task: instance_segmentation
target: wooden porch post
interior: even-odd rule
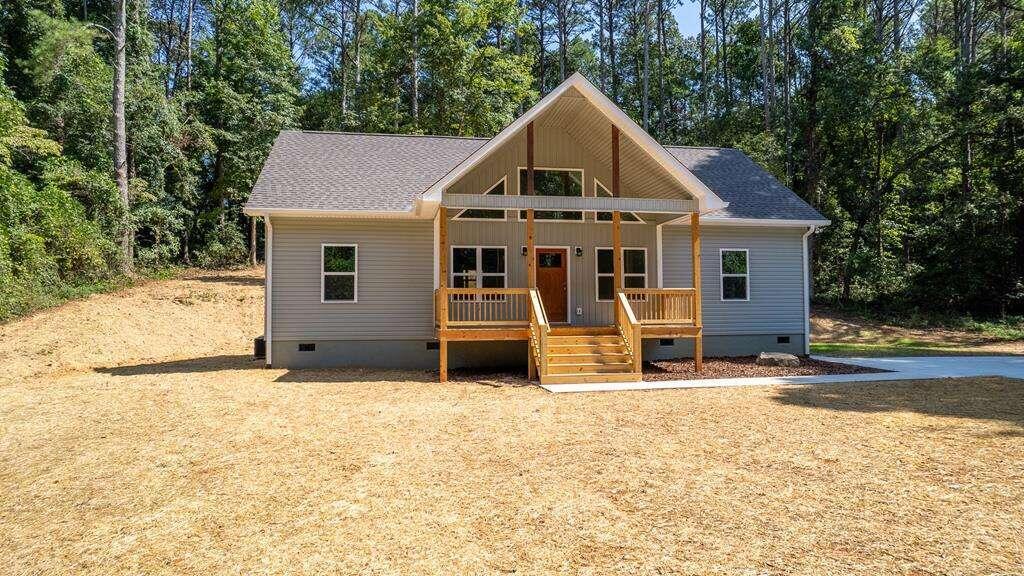
[[[622,273],[621,218],[621,213],[613,210],[612,217],[613,251],[613,280],[614,290],[617,294],[623,288]],[[620,132],[618,127],[612,123],[611,145],[612,153],[612,195],[615,199],[620,197],[620,167],[619,140]]]
[[[694,308],[693,312],[695,325],[699,329],[696,335],[694,352],[695,368],[697,372],[702,372],[702,340],[703,336],[702,325],[701,254],[700,223],[700,217],[699,212],[692,212],[691,217],[691,242],[693,287],[695,291],[694,298]]]
[[[526,227],[528,288],[536,288],[536,261],[535,244],[534,221],[535,216],[533,208],[527,209]],[[534,184],[534,125],[531,121],[527,126],[527,178],[526,195],[533,196],[535,191]]]
[[[439,221],[438,249],[439,263],[438,286],[442,293],[439,305],[439,364],[440,382],[448,382],[448,343],[445,333],[447,328],[448,312],[448,296],[445,292],[448,280],[448,253],[447,208],[441,206],[438,213]]]

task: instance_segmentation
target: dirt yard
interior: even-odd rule
[[[1024,382],[992,379],[817,387],[790,387],[553,395],[532,386],[454,382],[440,386],[425,372],[266,370],[248,358],[252,337],[261,332],[262,296],[258,272],[198,275],[95,296],[0,327],[0,550],[5,574],[222,574],[321,573],[356,574],[1024,574]]]

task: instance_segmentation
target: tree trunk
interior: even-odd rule
[[[412,30],[412,62],[411,103],[413,124],[414,128],[418,128],[419,108],[419,61],[418,57],[419,21],[419,0],[412,0],[413,17]],[[499,36],[499,46],[500,44],[500,34]]]
[[[598,25],[598,40],[599,62],[599,79],[601,91],[607,93],[606,49],[604,35],[605,25],[603,5],[603,0],[598,0],[595,4],[596,8]]]
[[[616,61],[615,36],[615,28],[614,15],[615,9],[614,0],[609,0],[608,21],[608,39],[609,43],[608,48],[611,79],[611,91],[612,101],[618,104],[619,100],[619,76]]]
[[[708,76],[706,16],[707,0],[700,0],[700,37],[699,41],[700,45],[701,86],[700,97],[701,114],[702,130],[706,141],[707,138],[708,104],[708,98],[709,80]]]
[[[125,106],[126,78],[126,0],[116,0],[113,32],[115,48],[114,82],[112,100],[114,141],[113,160],[114,174],[123,211],[123,227],[121,239],[121,272],[126,275],[134,274],[133,257],[134,228],[132,223],[127,170],[127,148]]]
[[[193,31],[194,13],[196,4],[196,0],[190,0],[189,5],[186,22],[186,67],[187,75],[186,86],[189,91],[192,87],[192,53]]]
[[[642,15],[643,19],[643,74],[642,72],[643,127],[645,131],[650,131],[650,104],[649,89],[650,67],[650,29],[649,4],[648,0],[644,0]]]

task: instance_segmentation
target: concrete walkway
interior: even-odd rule
[[[891,371],[883,373],[808,376],[736,378],[584,384],[554,384],[540,385],[544,389],[554,393],[669,389],[688,388],[827,384],[963,377],[996,376],[1024,379],[1024,356],[921,357],[848,358],[811,356],[818,360],[876,368]]]

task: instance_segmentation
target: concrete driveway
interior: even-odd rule
[[[950,356],[914,357],[845,358],[821,356],[814,355],[814,358],[825,361],[852,364],[860,366],[889,370],[902,375],[925,378],[996,376],[1024,379],[1024,356]]]
[[[829,384],[929,379],[937,378],[995,376],[1024,379],[1024,356],[990,356],[854,358],[821,356],[813,355],[815,359],[832,362],[850,364],[890,371],[882,373],[841,374],[806,376],[729,378],[659,381],[590,383],[570,384],[543,384],[540,388],[557,393],[722,387]]]

